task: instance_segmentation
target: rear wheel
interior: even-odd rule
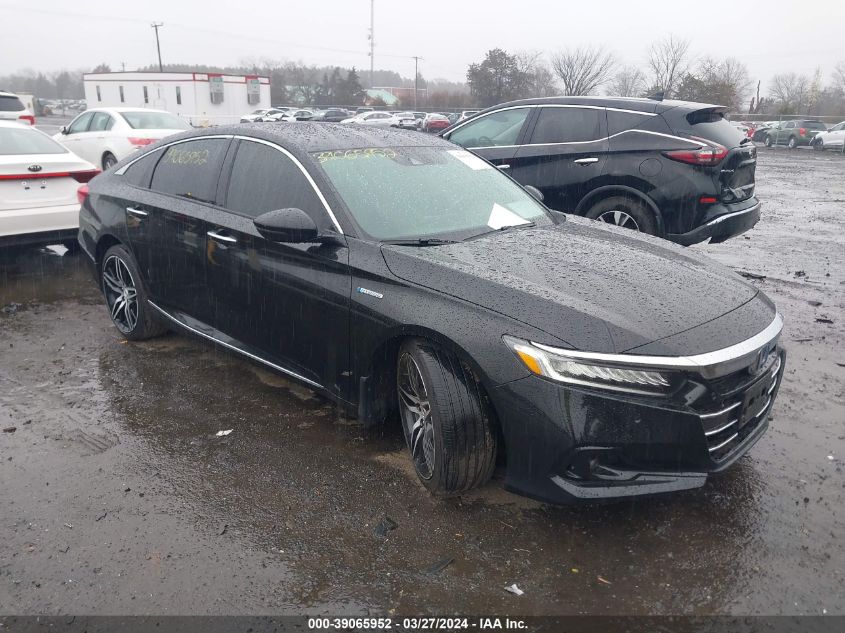
[[[651,210],[647,208],[645,204],[635,198],[627,196],[614,196],[600,201],[591,207],[586,214],[587,218],[629,229],[653,235],[657,234],[656,222]]]
[[[472,371],[452,354],[430,342],[419,339],[405,341],[400,349],[397,364],[397,387],[401,420],[405,437],[417,475],[425,487],[433,493],[446,495],[461,492],[484,484],[492,475],[497,451],[497,436],[493,428],[493,412]]]
[[[795,136],[790,136],[790,137],[787,144],[788,148],[793,149],[797,148],[797,140]]]
[[[102,161],[102,165],[103,171],[107,170],[114,166],[118,161],[114,155],[110,152],[106,152],[103,156]]]
[[[167,330],[155,317],[147,299],[147,294],[142,282],[140,273],[131,253],[123,245],[114,245],[106,251],[100,271],[101,286],[109,311],[111,320],[124,337],[130,340],[145,340],[162,334]]]

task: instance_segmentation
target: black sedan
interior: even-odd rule
[[[307,384],[368,425],[401,422],[416,472],[430,492],[449,494],[484,484],[499,463],[509,490],[553,502],[653,494],[702,486],[708,474],[730,466],[762,436],[784,369],[784,353],[778,342],[783,321],[769,299],[736,275],[705,258],[659,239],[548,211],[536,190],[527,190],[482,159],[442,139],[406,131],[305,122],[295,126],[254,125],[197,130],[173,136],[133,156],[81,188],[80,241],[93,266],[115,326],[129,340],[147,339],[171,328],[195,334]]]

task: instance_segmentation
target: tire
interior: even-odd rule
[[[118,330],[126,339],[136,341],[152,338],[164,333],[168,330],[157,320],[148,301],[148,296],[139,270],[133,256],[123,245],[117,244],[108,249],[104,255],[99,270],[100,284],[112,322]],[[134,290],[134,296],[130,291]]]
[[[813,149],[817,151],[821,151],[825,150],[823,140],[818,140],[813,143]]]
[[[585,214],[587,218],[634,230],[652,235],[657,235],[657,224],[653,213],[642,201],[630,196],[614,196],[602,200],[593,205]]]
[[[770,135],[766,135],[765,140],[764,142],[766,147],[772,147],[773,145],[773,140],[771,136]]]
[[[106,171],[115,165],[118,161],[114,155],[110,152],[106,152],[102,158],[102,165],[103,171]]]
[[[795,149],[797,146],[797,141],[796,137],[792,136],[791,135],[787,143],[787,147],[790,149]]]
[[[411,338],[403,343],[398,353],[396,382],[401,422],[415,471],[425,487],[434,494],[448,496],[483,485],[491,476],[496,463],[497,443],[493,410],[472,371],[455,356],[429,341]],[[410,373],[417,371],[419,385],[415,386]]]

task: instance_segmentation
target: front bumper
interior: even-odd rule
[[[666,234],[666,238],[678,244],[686,246],[698,243],[710,239],[712,243],[718,243],[748,231],[756,225],[760,218],[761,203],[752,197],[748,205],[738,209],[730,208],[734,205],[715,205],[712,211],[716,215],[703,224],[689,232],[680,234]]]
[[[691,377],[672,401],[568,386],[533,376],[508,383],[492,390],[490,394],[500,419],[507,453],[506,489],[550,503],[622,499],[691,489],[703,486],[709,474],[726,469],[749,450],[766,431],[769,415],[785,368],[785,352],[777,347],[754,375],[743,369],[721,378]]]

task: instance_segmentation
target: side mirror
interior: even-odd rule
[[[302,210],[297,208],[287,208],[267,212],[254,219],[254,224],[259,233],[265,238],[271,241],[289,243],[319,242],[318,229],[311,217]]]
[[[63,135],[67,135],[69,132],[68,126],[62,126],[60,129],[60,133]]]
[[[523,187],[529,194],[537,200],[542,203],[544,200],[544,196],[542,192],[537,188],[531,185],[527,185]]]

